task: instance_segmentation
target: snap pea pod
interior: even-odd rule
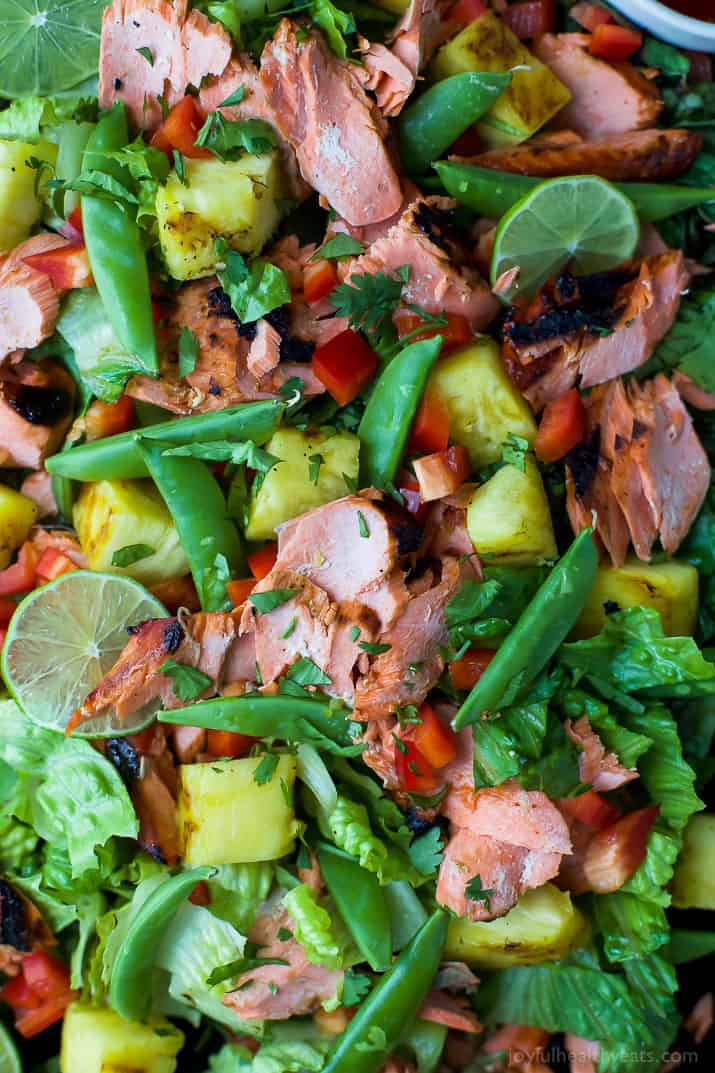
[[[388,905],[390,917],[393,951],[400,951],[407,945],[427,919],[427,913],[411,885],[405,880],[396,880],[381,888],[384,892]]]
[[[330,845],[321,842],[317,855],[324,881],[358,948],[374,971],[384,971],[390,966],[392,951],[390,913],[384,891],[375,875],[362,867],[354,858]]]
[[[129,927],[112,966],[109,994],[109,1003],[121,1016],[130,1021],[140,1021],[147,1017],[151,1009],[152,997],[151,983],[154,960],[159,945],[173,918],[183,902],[191,893],[198,882],[208,879],[214,874],[211,868],[203,867],[184,872],[169,878],[152,892],[138,910]]]
[[[323,1073],[376,1073],[401,1039],[406,1026],[413,1021],[421,1003],[430,987],[442,956],[447,931],[448,915],[438,908],[424,925],[363,1002],[346,1029],[337,1040],[325,1064]]]
[[[590,528],[585,528],[578,536],[530,601],[483,674],[456,714],[453,725],[456,730],[477,722],[484,713],[495,713],[502,706],[510,703],[535,679],[575,624],[584,606],[595,579],[598,559]]]
[[[432,368],[440,351],[443,337],[438,336],[412,343],[395,356],[383,371],[373,389],[358,429],[361,444],[360,455],[360,479],[362,484],[383,488],[395,478],[409,435],[412,423]]]
[[[46,467],[51,474],[82,481],[138,479],[150,475],[138,445],[139,436],[145,440],[160,439],[173,447],[224,440],[234,442],[252,440],[259,446],[267,441],[278,428],[285,406],[277,400],[267,400],[161,422],[138,431],[129,431],[88,443],[54,455],[47,460]]]
[[[138,445],[146,466],[169,510],[188,560],[202,609],[208,611],[229,610],[232,605],[226,590],[227,580],[248,573],[241,541],[237,528],[228,516],[225,498],[218,483],[206,464],[198,459],[186,457],[171,457],[163,454],[171,445],[163,441],[139,437]]]
[[[452,197],[480,214],[498,219],[535,186],[542,182],[543,178],[526,176],[448,161],[440,161],[434,165],[444,187]],[[645,221],[658,222],[687,209],[715,200],[715,188],[690,187],[672,184],[627,182],[613,184],[631,200],[640,218]]]
[[[138,225],[133,215],[123,203],[90,195],[82,195],[81,202],[84,239],[95,282],[114,333],[126,350],[137,357],[145,373],[156,377],[159,370],[147,262]],[[89,138],[83,159],[83,170],[105,173],[125,186],[130,180],[126,168],[104,155],[127,146],[129,138],[124,106],[118,102],[102,116]]]
[[[345,713],[332,710],[327,702],[315,698],[284,695],[269,696],[255,693],[219,698],[204,701],[185,707],[160,712],[159,718],[162,722],[182,724],[216,730],[228,730],[256,737],[276,737],[295,743],[302,742],[319,745],[327,751],[359,753],[363,746],[356,746],[349,732],[348,720]]]
[[[398,124],[401,159],[407,172],[416,176],[425,172],[460,135],[487,111],[510,83],[512,74],[497,72],[461,72],[440,81],[431,86],[403,111]]]

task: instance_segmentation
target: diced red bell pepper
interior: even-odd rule
[[[31,1038],[61,1019],[67,1006],[78,994],[69,987],[69,971],[66,965],[43,950],[35,950],[25,956],[22,961],[21,975],[7,982],[0,992],[0,997],[12,1007],[16,1015],[15,1028],[25,1038]]]
[[[582,400],[576,388],[572,388],[546,405],[540,423],[534,447],[535,453],[540,460],[547,463],[555,462],[586,439],[586,415]]]
[[[5,627],[8,625],[17,605],[16,602],[8,597],[2,596],[0,599],[0,627]]]
[[[556,21],[556,11],[555,0],[524,0],[524,2],[510,3],[502,17],[504,22],[520,40],[531,39],[555,29]]]
[[[0,998],[15,1011],[36,1008],[40,1005],[42,1000],[32,992],[21,970],[18,975],[7,980],[0,990]]]
[[[26,1039],[32,1038],[62,1019],[68,1005],[77,997],[78,993],[69,991],[65,996],[57,997],[42,1004],[36,1008],[21,1012],[16,1018],[15,1025],[16,1030]]]
[[[307,263],[303,270],[303,293],[306,301],[310,304],[317,303],[331,293],[339,281],[337,271],[332,261],[323,259]]]
[[[458,660],[452,661],[449,665],[450,678],[454,687],[461,690],[471,690],[480,678],[495,655],[495,649],[471,648]]]
[[[454,445],[444,450],[414,460],[413,467],[419,484],[421,500],[425,503],[453,494],[464,482],[470,474],[470,465],[468,453],[462,445]]]
[[[313,372],[340,406],[344,406],[351,402],[372,380],[377,372],[378,362],[376,354],[361,336],[350,329],[346,329],[314,352],[312,360]]]
[[[424,702],[418,712],[418,717],[423,721],[412,728],[412,739],[420,752],[434,769],[442,768],[451,762],[456,756],[456,737],[451,728],[443,723],[429,704]]]
[[[589,52],[596,57],[613,62],[617,62],[625,60],[632,56],[641,46],[643,40],[642,33],[613,23],[600,23],[590,37],[588,45]]]
[[[210,151],[194,144],[203,124],[203,120],[194,98],[187,95],[172,108],[164,121],[151,139],[151,145],[170,155],[174,149],[189,159],[205,159],[213,157]]]
[[[396,742],[395,757],[395,764],[398,783],[402,790],[424,796],[431,796],[439,789],[440,783],[433,768],[417,746],[410,739],[400,739],[399,745]]]
[[[451,8],[447,14],[448,21],[454,21],[466,26],[470,24],[490,9],[488,5],[481,0],[457,0],[457,3]]]
[[[25,542],[21,547],[16,562],[0,572],[0,595],[4,596],[15,595],[27,592],[34,588],[36,581],[36,570],[38,555],[33,545],[29,542]]]
[[[421,401],[413,422],[408,447],[409,453],[431,453],[446,450],[449,442],[450,419],[447,405],[443,395],[436,387],[428,384]]]
[[[274,542],[268,542],[257,549],[247,556],[247,562],[253,576],[256,580],[260,580],[267,576],[273,568],[277,559],[277,544]]]
[[[67,246],[23,257],[23,262],[30,267],[48,276],[56,290],[61,291],[88,287],[94,282],[85,245],[81,242]]]
[[[444,313],[446,325],[427,325],[421,330],[417,331],[424,322],[422,317],[412,310],[400,306],[393,317],[399,337],[402,338],[415,332],[410,341],[417,341],[441,335],[443,339],[442,353],[468,344],[472,338],[472,333],[467,318],[460,314]]]
[[[648,835],[659,813],[659,806],[650,806],[627,814],[601,830],[593,837],[586,850],[583,863],[583,874],[589,890],[599,893],[607,893],[619,890],[641,864],[646,855]]]
[[[197,883],[188,899],[192,904],[206,907],[211,904],[211,894],[207,883],[202,880]]]
[[[234,608],[241,606],[253,590],[256,582],[254,578],[248,579],[235,579],[227,582],[226,587],[227,594]]]
[[[26,955],[22,961],[22,974],[29,988],[40,1000],[44,1000],[57,997],[66,993],[69,989],[69,971],[65,963],[50,955],[44,950],[38,949]]]
[[[419,524],[423,524],[426,518],[429,509],[427,505],[423,503],[420,496],[419,485],[417,481],[410,477],[403,476],[399,481],[398,486],[398,491],[404,499],[407,511],[413,515]]]
[[[122,394],[114,403],[106,403],[96,399],[91,403],[85,415],[85,432],[87,442],[128,431],[135,426],[135,416],[134,401],[130,396]]]
[[[593,32],[601,24],[613,22],[613,18],[612,13],[600,5],[585,0],[576,4],[569,10],[569,15],[585,29],[589,32]]]
[[[47,547],[42,553],[37,563],[36,574],[39,581],[44,583],[54,579],[68,572],[78,569],[77,565],[64,553],[55,548]]]
[[[200,604],[193,579],[190,574],[180,577],[174,578],[158,583],[150,588],[153,595],[174,615],[180,607],[186,607],[191,613],[200,610]]]
[[[600,830],[611,825],[617,821],[620,815],[619,810],[609,801],[595,790],[589,790],[574,797],[559,799],[559,810],[593,830]]]
[[[207,736],[207,750],[213,757],[225,757],[238,758],[246,755],[258,738],[235,732],[213,730],[209,730]]]

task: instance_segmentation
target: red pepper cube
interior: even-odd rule
[[[372,380],[377,372],[378,362],[376,354],[362,337],[351,329],[346,329],[314,352],[312,360],[313,372],[340,406],[344,406],[351,402]]]

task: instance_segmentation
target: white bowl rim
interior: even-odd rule
[[[708,22],[675,11],[658,0],[610,0],[613,6],[627,17],[631,17],[636,23],[644,19],[646,28],[668,40],[669,30],[676,36],[670,40],[676,40],[681,34],[690,39],[686,47],[697,49],[696,37],[700,39],[703,45],[708,45],[711,51],[715,45],[715,22]]]

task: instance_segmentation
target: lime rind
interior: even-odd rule
[[[150,618],[164,617],[167,613],[162,604],[137,582],[125,576],[73,570],[27,595],[13,615],[2,652],[2,674],[9,691],[26,715],[39,725],[52,729],[64,729],[70,716],[113,665],[127,642],[127,628]],[[121,726],[124,734],[149,723],[153,717],[144,712],[138,714],[131,727],[125,722]],[[100,720],[94,720],[93,736],[101,736]],[[107,725],[105,729],[116,733],[117,726]]]
[[[106,0],[0,0],[0,96],[10,98],[52,95],[76,86],[97,72],[102,15]]]
[[[634,255],[639,236],[639,224],[635,208],[628,198],[610,183],[596,176],[584,175],[546,180],[531,190],[502,217],[496,231],[490,270],[492,287],[505,272],[515,267],[520,269],[518,279],[503,297],[511,301],[517,294],[531,295],[552,275],[570,261],[575,272],[582,274],[611,269]]]

